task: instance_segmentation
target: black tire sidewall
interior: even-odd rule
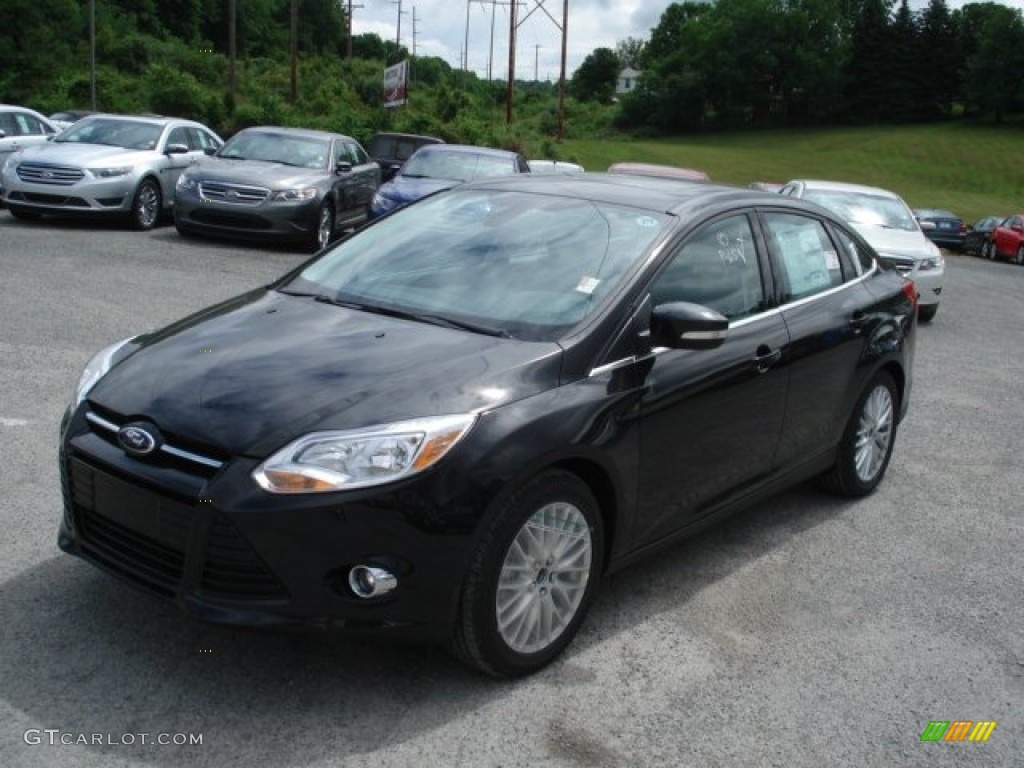
[[[881,371],[873,376],[859,398],[843,436],[839,455],[840,471],[843,476],[842,481],[849,491],[858,496],[869,494],[880,484],[886,473],[893,451],[896,438],[899,408],[899,395],[894,381],[888,373]],[[885,386],[889,391],[893,412],[890,438],[883,463],[871,481],[865,483],[858,475],[856,469],[856,443],[859,424],[866,402],[878,386]]]
[[[163,203],[161,190],[159,185],[150,178],[146,178],[140,182],[133,197],[130,215],[130,220],[132,228],[138,231],[147,231],[155,228],[159,221]],[[146,186],[152,187],[157,197],[157,210],[156,215],[152,224],[146,225],[140,220],[138,207],[143,190]]]
[[[557,656],[570,644],[583,621],[592,602],[603,567],[604,537],[599,505],[588,487],[573,474],[562,471],[551,471],[537,476],[499,504],[496,517],[477,557],[479,568],[472,588],[464,594],[464,621],[470,621],[479,651],[489,670],[501,676],[513,677],[531,673],[543,667]],[[520,653],[509,648],[498,631],[495,600],[500,571],[512,541],[529,518],[544,505],[560,501],[571,503],[582,512],[589,525],[591,537],[591,569],[585,594],[574,616],[560,636],[545,649],[531,654]]]

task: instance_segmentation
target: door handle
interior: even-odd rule
[[[765,373],[781,359],[781,350],[777,349],[773,350],[766,345],[760,345],[757,349],[753,361],[758,373]]]

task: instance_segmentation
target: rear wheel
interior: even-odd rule
[[[995,242],[990,240],[988,244],[987,258],[990,260],[997,260],[998,254]]]
[[[841,440],[835,466],[818,479],[818,484],[827,491],[844,496],[855,497],[867,495],[874,490],[884,477],[892,452],[897,426],[896,420],[898,396],[894,380],[888,373],[879,372],[871,379],[859,398]]]
[[[562,471],[550,471],[535,477],[501,502],[472,562],[463,589],[458,620],[450,644],[454,654],[467,663],[498,677],[514,677],[534,672],[553,660],[571,642],[591,603],[602,567],[603,531],[598,505],[589,488],[575,475]]]
[[[334,221],[334,216],[329,201],[325,201],[319,210],[317,227],[315,239],[312,244],[315,250],[324,250],[333,239]]]
[[[130,216],[130,223],[133,229],[140,231],[146,231],[151,229],[156,225],[159,218],[162,206],[162,197],[159,187],[156,182],[151,179],[145,179],[139,184],[133,201]]]
[[[1019,265],[1024,265],[1024,244],[1021,244],[1018,248],[1015,261]]]

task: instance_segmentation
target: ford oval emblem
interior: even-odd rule
[[[150,431],[143,427],[135,425],[126,425],[119,430],[117,434],[118,442],[125,451],[131,454],[142,456],[150,454],[157,448],[157,439]]]

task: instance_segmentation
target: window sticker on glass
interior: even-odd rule
[[[840,270],[840,265],[838,255],[835,251],[831,250],[824,251],[827,268],[831,271]]]
[[[580,281],[575,290],[578,292],[588,295],[593,294],[600,282],[600,279],[589,276],[583,276]]]

